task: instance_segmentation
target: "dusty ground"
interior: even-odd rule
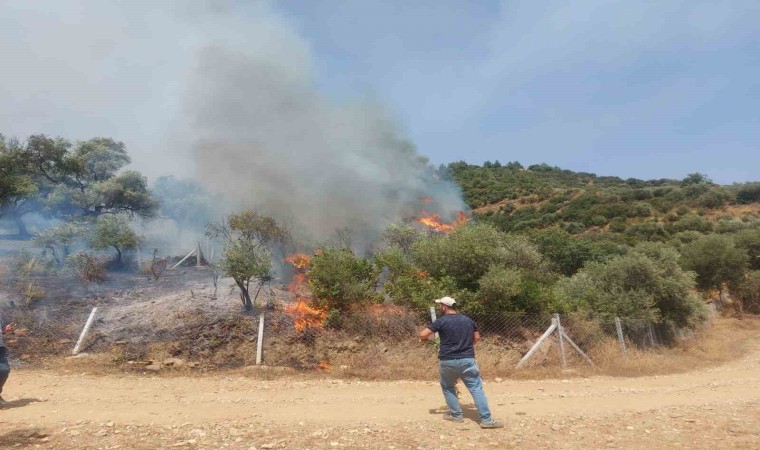
[[[18,369],[14,372],[5,392],[11,407],[0,411],[0,447],[81,448],[231,448],[235,449],[300,448],[608,448],[760,448],[760,336],[744,341],[746,356],[727,364],[684,374],[635,378],[600,377],[558,380],[487,382],[486,387],[495,416],[508,424],[503,430],[479,430],[470,401],[466,400],[468,421],[455,425],[441,420],[443,401],[437,384],[430,382],[374,382],[277,377],[270,379],[255,373],[194,377],[117,375],[97,376],[65,369],[55,370]]]

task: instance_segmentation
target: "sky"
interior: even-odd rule
[[[194,170],[187,152],[194,130],[186,112],[199,80],[194,76],[203,47],[218,44],[256,52],[304,79],[319,96],[337,107],[368,102],[382,106],[404,135],[434,164],[463,160],[477,165],[487,160],[518,161],[526,165],[544,162],[564,168],[626,178],[682,178],[691,172],[702,172],[723,184],[760,179],[760,3],[755,0],[527,1],[355,1],[317,0],[175,2],[68,0],[0,0],[0,133],[21,137],[40,132],[78,140],[105,134],[126,142],[137,167],[151,176]]]

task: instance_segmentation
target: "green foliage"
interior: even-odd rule
[[[187,226],[195,228],[202,228],[211,221],[215,210],[215,206],[220,200],[209,192],[199,183],[193,180],[180,179],[170,176],[157,178],[153,184],[153,193],[160,203],[160,210],[162,216],[173,220],[182,226]]]
[[[538,249],[556,268],[563,275],[570,276],[574,274],[588,261],[605,261],[609,256],[625,254],[626,247],[622,242],[607,234],[575,236],[561,230],[553,229],[536,230],[529,235],[532,242],[536,244]]]
[[[86,226],[83,224],[73,222],[69,223],[62,223],[34,235],[32,240],[35,246],[50,251],[59,267],[63,267],[65,260],[69,255],[71,246],[78,240],[86,235],[88,231]]]
[[[571,310],[581,311],[592,317],[601,317],[609,320],[615,316],[634,319],[649,320],[658,320],[680,326],[689,326],[703,321],[706,316],[706,308],[699,298],[693,295],[694,275],[684,271],[678,265],[678,252],[661,244],[647,243],[636,248],[628,254],[614,257],[605,263],[591,262],[575,275],[558,283],[557,294]]]
[[[752,270],[760,270],[760,228],[755,228],[753,229],[747,229],[737,232],[733,237],[736,246],[746,252],[748,259],[748,267]]]
[[[147,218],[155,217],[158,205],[148,189],[146,179],[134,170],[118,174],[130,161],[123,144],[108,138],[96,138],[80,142],[75,146],[63,139],[53,139],[43,135],[32,135],[24,144],[0,138],[0,166],[4,176],[0,182],[0,215],[15,219],[20,234],[28,234],[22,218],[32,211],[65,220],[119,213]]]
[[[254,210],[249,209],[236,213],[230,214],[225,222],[207,224],[207,236],[221,240],[224,247],[221,260],[219,264],[223,272],[234,280],[240,291],[241,302],[246,310],[253,309],[262,287],[273,279],[271,256],[272,247],[288,240],[289,236],[288,230],[270,217],[262,215]],[[251,294],[251,282],[255,282],[256,290],[252,299]]]
[[[493,266],[514,266],[529,270],[539,269],[543,262],[540,254],[527,238],[519,236],[512,236],[501,233],[491,226],[483,224],[470,224],[459,227],[449,234],[434,237],[417,242],[411,249],[412,260],[421,268],[436,278],[451,277],[460,289],[477,290],[478,280]]]
[[[367,259],[358,257],[348,248],[329,247],[320,250],[312,257],[308,265],[307,276],[312,293],[320,306],[324,306],[331,310],[348,311],[355,305],[372,303],[378,300],[375,290],[378,281],[379,271],[373,262]]]
[[[722,235],[709,235],[683,246],[681,250],[681,265],[687,270],[694,271],[697,275],[697,286],[703,290],[717,289],[722,290],[724,284],[731,286],[737,286],[742,280],[748,265],[748,254],[742,249],[737,247],[730,237]]]
[[[749,183],[739,184],[735,184],[732,188],[735,192],[737,202],[741,204],[760,203],[760,182],[751,182]]]
[[[745,312],[756,314],[760,314],[760,270],[754,270],[749,272],[748,271],[746,278],[737,290],[736,295],[742,303],[742,306]]]
[[[395,246],[401,249],[407,255],[410,253],[412,245],[424,236],[424,234],[413,226],[406,224],[391,224],[383,233],[383,238],[389,246]]]
[[[712,223],[697,215],[687,215],[667,227],[668,231],[672,233],[676,233],[686,231],[695,231],[705,233],[712,231],[713,227]]]
[[[139,246],[141,239],[132,229],[128,219],[122,216],[114,215],[107,215],[99,217],[93,228],[92,234],[90,238],[90,246],[96,250],[104,250],[110,248],[116,249],[117,255],[115,262],[118,265],[122,264],[122,251],[134,249]]]

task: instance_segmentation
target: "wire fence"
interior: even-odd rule
[[[435,310],[409,310],[388,306],[329,317],[322,321],[310,321],[306,315],[272,311],[264,313],[264,329],[260,357],[264,365],[304,368],[342,369],[356,375],[389,372],[409,372],[414,378],[414,369],[401,367],[406,364],[435,363],[437,342],[420,343],[418,333],[435,318]],[[482,338],[476,349],[479,364],[493,373],[508,375],[524,369],[580,369],[615,364],[631,355],[674,344],[677,340],[693,337],[693,333],[654,322],[620,318],[596,319],[559,315],[491,314],[474,318]]]

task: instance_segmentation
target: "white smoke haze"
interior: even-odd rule
[[[430,208],[448,218],[465,208],[456,185],[438,178],[404,135],[391,113],[366,95],[352,102],[338,102],[317,90],[309,44],[267,2],[241,3],[224,1],[161,3],[127,2],[104,3],[95,0],[74,2],[42,1],[0,1],[3,13],[0,49],[7,57],[0,78],[0,131],[21,137],[40,132],[78,140],[106,134],[126,143],[137,169],[152,177],[170,174],[198,179],[213,191],[223,194],[234,208],[256,207],[276,217],[292,221],[296,231],[318,241],[327,239],[339,228],[353,228],[362,239],[374,239],[385,226],[416,214],[421,196],[432,196],[435,201]]]

